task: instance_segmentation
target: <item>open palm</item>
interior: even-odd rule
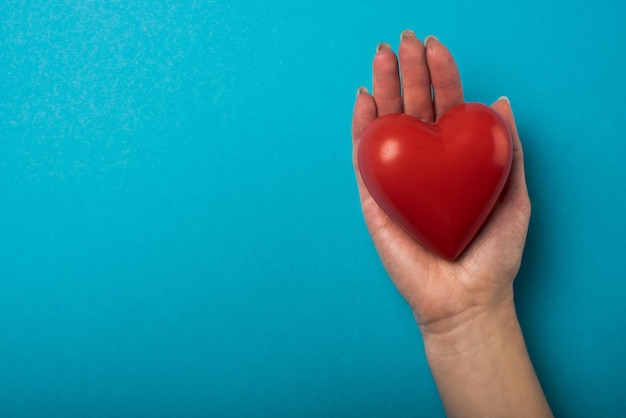
[[[357,96],[353,117],[353,160],[364,218],[381,260],[398,289],[410,305],[423,332],[442,332],[462,321],[513,297],[512,282],[519,268],[530,215],[530,203],[525,182],[522,150],[509,102],[506,98],[499,99],[492,106],[506,122],[513,136],[513,161],[510,175],[500,200],[476,238],[456,261],[450,262],[430,252],[409,236],[386,215],[370,195],[363,182],[358,168],[357,151],[362,133],[371,121],[384,114],[403,112],[427,122],[434,122],[450,108],[465,101],[458,69],[448,49],[434,37],[428,37],[423,45],[410,30],[402,33],[398,59],[387,43],[380,44],[373,61],[373,96],[361,87]]]

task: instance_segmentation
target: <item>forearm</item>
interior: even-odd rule
[[[422,330],[427,358],[447,414],[451,417],[551,417],[552,415],[531,363],[511,298],[491,308],[476,312],[468,313],[468,318],[457,318],[457,323],[449,329],[439,332]]]

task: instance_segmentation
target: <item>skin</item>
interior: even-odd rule
[[[530,361],[516,314],[513,297],[513,281],[519,270],[529,222],[531,207],[524,175],[523,153],[509,101],[504,96],[491,105],[507,123],[513,137],[513,161],[510,175],[499,201],[484,227],[472,243],[456,261],[450,262],[428,251],[399,228],[380,208],[364,186],[358,167],[357,152],[362,133],[371,121],[384,114],[403,112],[427,122],[434,122],[450,108],[465,101],[458,68],[448,49],[434,37],[427,37],[424,43],[417,39],[413,31],[403,31],[397,57],[388,44],[380,43],[373,61],[373,95],[363,87],[358,90],[353,117],[353,162],[365,222],[382,262],[397,288],[410,305],[424,340],[426,356],[448,416],[507,417],[548,417],[552,415]]]

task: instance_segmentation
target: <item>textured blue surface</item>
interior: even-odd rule
[[[526,152],[527,172],[534,212],[523,268],[516,283],[518,311],[536,369],[558,417],[623,416],[626,367],[623,358],[626,326],[624,253],[626,249],[626,133],[624,115],[626,52],[622,2],[573,0],[560,7],[539,1],[491,2],[337,2],[117,1],[3,1],[0,11],[0,415],[25,417],[172,416],[394,416],[444,416],[426,361],[421,340],[410,313],[383,271],[361,219],[350,160],[350,118],[356,87],[370,84],[370,61],[377,43],[386,40],[397,46],[400,30],[412,27],[421,38],[433,32],[450,47],[460,66],[468,100],[489,103],[505,93],[512,100]]]

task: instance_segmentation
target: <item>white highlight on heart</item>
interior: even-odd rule
[[[389,163],[393,161],[398,155],[400,150],[400,145],[398,141],[393,139],[391,140],[387,140],[381,148],[381,161],[385,163]]]

